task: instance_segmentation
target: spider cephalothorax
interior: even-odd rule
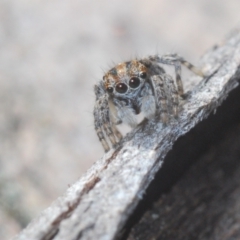
[[[136,115],[141,112],[148,119],[159,115],[159,120],[166,124],[168,121],[170,115],[177,117],[178,111],[179,97],[183,97],[183,89],[181,77],[181,64],[185,65],[189,69],[199,75],[203,76],[202,72],[179,56],[173,54],[160,57],[157,55],[143,59],[130,61],[118,64],[104,75],[103,80],[97,85],[95,85],[96,103],[94,109],[95,128],[98,136],[106,152],[110,149],[109,140],[113,146],[122,138],[121,133],[117,130],[116,125],[121,123],[125,123],[132,127],[137,126]],[[166,73],[159,63],[171,65],[175,66],[176,78],[176,87],[172,77]]]

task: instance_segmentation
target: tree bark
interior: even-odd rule
[[[170,124],[165,127],[155,120],[144,122],[125,137],[116,148],[107,153],[88,170],[83,177],[70,187],[65,194],[57,200],[37,218],[30,223],[14,240],[23,240],[54,239],[58,240],[95,239],[114,239],[125,236],[123,230],[131,227],[134,221],[130,221],[133,215],[137,214],[136,207],[148,197],[146,190],[157,174],[161,174],[158,195],[170,188],[175,181],[171,177],[174,173],[166,174],[166,171],[159,172],[170,160],[175,150],[170,151],[172,147],[179,143],[179,137],[186,135],[191,129],[195,129],[199,123],[217,109],[228,96],[231,91],[238,86],[240,55],[240,31],[236,30],[221,46],[216,46],[203,56],[199,64],[210,77],[203,79],[194,76],[188,79],[185,84],[185,88],[190,91],[187,98],[183,103],[178,119],[171,119]],[[177,167],[183,171],[190,165],[183,160]],[[191,149],[191,140],[187,145],[180,142],[180,149]],[[181,206],[172,212],[172,218],[181,211]],[[165,226],[172,226],[169,219]],[[178,218],[179,224],[182,220]],[[200,139],[202,133],[198,135]],[[159,184],[155,182],[155,187]]]
[[[159,197],[147,210],[141,218],[131,230],[128,240],[135,240],[158,239],[170,240],[174,239],[179,240],[210,240],[214,239],[219,240],[235,240],[240,239],[240,183],[239,179],[240,175],[240,129],[239,125],[240,119],[240,109],[239,107],[237,113],[238,125],[237,121],[228,129],[221,133],[222,137],[217,134],[219,139],[215,139],[207,151],[202,154],[195,163],[189,169],[169,192]],[[240,96],[240,88],[236,93]]]

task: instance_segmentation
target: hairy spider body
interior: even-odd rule
[[[114,147],[122,137],[116,126],[117,124],[124,123],[134,128],[137,124],[136,116],[141,112],[148,119],[159,116],[159,120],[166,125],[170,116],[178,117],[179,107],[179,97],[183,97],[184,92],[181,77],[181,65],[185,65],[190,70],[200,76],[204,76],[202,72],[184,59],[175,54],[160,56],[157,55],[138,60],[134,60],[118,64],[118,65],[111,69],[103,76],[103,80],[98,83],[95,87],[96,102],[94,109],[94,121],[95,127],[98,137],[102,144],[106,153],[110,148],[109,141]],[[172,77],[166,73],[164,69],[159,64],[173,65],[175,67],[176,79],[176,86]]]

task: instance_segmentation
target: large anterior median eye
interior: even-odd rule
[[[115,88],[118,93],[125,93],[126,92],[128,88],[126,84],[122,83],[120,83],[116,85],[116,88]]]
[[[137,88],[140,84],[140,79],[137,77],[132,77],[129,81],[129,86],[132,88]]]

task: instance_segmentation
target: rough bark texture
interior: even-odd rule
[[[165,160],[167,165],[169,155],[166,159],[167,154],[174,154],[173,151],[169,152],[179,137],[185,135],[200,122],[209,116],[223,101],[234,88],[237,87],[238,69],[240,62],[240,32],[236,31],[233,35],[220,46],[216,47],[205,54],[201,62],[203,69],[211,76],[197,84],[201,79],[193,77],[186,82],[188,90],[192,90],[187,99],[184,103],[178,120],[172,120],[168,127],[163,127],[161,123],[154,121],[145,122],[125,137],[118,147],[105,155],[99,160],[88,170],[84,176],[68,189],[65,195],[57,200],[16,237],[15,240],[20,239],[32,240],[43,239],[56,239],[60,240],[73,239],[113,239],[119,237],[122,230],[131,224],[129,219],[138,204],[144,198],[148,196],[144,194],[149,185],[153,180]],[[169,177],[163,172],[162,176],[164,176],[163,182],[170,182],[169,187],[171,184],[171,173]],[[182,210],[174,210],[172,213],[173,218]],[[172,221],[164,223],[170,228]],[[161,194],[165,187],[157,191]],[[180,148],[188,148],[189,144]],[[180,200],[176,195],[175,197],[179,202]],[[179,217],[179,225],[182,220]]]
[[[135,240],[158,239],[170,240],[174,239],[181,240],[195,239],[210,240],[214,239],[221,240],[235,240],[240,239],[240,144],[240,86],[230,95],[228,100],[221,106],[216,115],[212,116],[206,121],[200,125],[174,146],[173,151],[178,152],[178,155],[168,156],[166,160],[170,160],[173,165],[197,161],[183,176],[169,192],[156,197],[158,199],[149,207],[150,201],[144,203],[145,209],[148,204],[148,209],[141,218],[141,220],[133,227],[127,240]],[[161,172],[178,174],[179,170],[172,171],[164,165]],[[189,150],[178,148],[182,145],[189,146]],[[155,189],[154,194],[158,193],[156,185],[159,180],[155,182]],[[201,137],[198,137],[201,130],[205,130]],[[197,141],[193,141],[194,137]]]

